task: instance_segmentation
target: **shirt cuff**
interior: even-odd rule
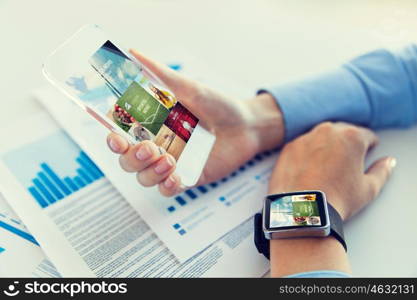
[[[294,274],[284,277],[287,278],[349,278],[352,276],[349,274],[344,272],[329,270],[321,270],[319,271],[315,271],[299,273]]]
[[[368,125],[370,119],[371,109],[367,99],[366,93],[354,74],[342,66],[332,71],[307,79],[274,87],[261,89],[258,93],[266,92],[271,94],[276,100],[283,114],[285,129],[285,141],[287,142],[306,132],[319,123],[326,121],[341,121],[353,123],[360,125]]]

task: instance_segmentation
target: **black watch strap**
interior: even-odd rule
[[[344,248],[347,253],[347,246],[344,238],[343,221],[341,217],[337,211],[335,210],[331,204],[327,203],[328,210],[330,222],[330,235],[337,239],[342,245]]]
[[[267,259],[270,259],[270,240],[266,239],[263,230],[263,223],[262,225],[263,220],[261,212],[254,215],[254,239],[255,245],[259,253],[263,254]],[[345,250],[347,252],[347,247],[346,243],[344,239],[343,222],[342,218],[336,210],[327,202],[328,211],[330,222],[331,227],[330,234],[332,236],[341,243]]]
[[[263,222],[262,214],[260,213],[256,213],[254,217],[254,239],[255,245],[259,253],[263,254],[267,259],[270,259],[270,244],[268,239],[266,239],[263,230],[263,226],[262,222]]]

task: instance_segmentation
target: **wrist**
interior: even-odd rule
[[[333,236],[322,238],[301,238],[283,239],[271,240],[270,244],[271,266],[271,277],[282,277],[297,273],[307,272],[321,270],[333,270],[347,273],[351,272],[347,255],[345,249]]]
[[[257,152],[260,152],[272,149],[280,146],[283,144],[285,132],[284,123],[282,113],[273,96],[267,93],[262,93],[245,102],[248,113],[248,123],[249,127],[253,132],[257,140]]]
[[[308,193],[310,197],[302,197],[307,195],[307,191],[302,192],[297,188],[298,193],[285,194],[270,196],[265,199],[263,213],[263,221],[258,213],[255,217],[255,243],[258,249],[261,253],[268,254],[265,249],[267,244],[265,239],[260,238],[259,231],[261,227],[263,227],[265,238],[270,239],[268,243],[270,247],[269,256],[271,260],[271,271],[273,276],[285,276],[296,273],[318,270],[336,270],[345,272],[349,272],[349,266],[346,254],[346,247],[341,220],[337,215],[331,206],[326,214],[325,207],[324,195],[317,191],[312,190]],[[312,225],[307,218],[304,220],[305,224],[299,224],[295,216],[306,216],[307,211],[309,216],[319,216],[321,220],[330,220],[320,224],[314,223],[322,226],[315,228],[307,226]],[[301,198],[295,199],[296,194],[305,200],[317,201],[316,208],[314,209],[311,202],[308,204],[302,204],[296,207],[294,201],[298,201],[302,200]],[[291,197],[292,205],[288,203],[288,197]],[[297,228],[297,224],[302,226]],[[276,191],[279,193],[283,191]]]

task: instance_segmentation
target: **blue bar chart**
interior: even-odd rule
[[[217,188],[231,179],[248,170],[256,165],[265,159],[278,152],[278,149],[274,149],[276,150],[267,151],[258,154],[253,158],[233,172],[230,175],[219,180],[206,185],[196,187],[185,191],[181,194],[173,198],[174,202],[166,208],[168,213],[172,214],[188,204],[196,200],[203,195],[208,193],[213,190]],[[227,205],[226,199],[224,196],[220,196],[217,200]],[[260,175],[256,175],[254,179],[258,180]]]
[[[103,177],[104,175],[101,171],[87,155],[81,150],[76,160],[80,167],[75,170],[76,176],[67,176],[60,178],[51,166],[43,161],[38,167],[42,170],[37,173],[37,177],[32,179],[33,185],[28,188],[28,190],[36,200],[41,207],[45,208],[69,195]]]
[[[63,131],[59,129],[56,133],[39,140],[31,144],[27,144],[21,148],[13,150],[3,158],[5,162],[16,177],[32,196],[41,208],[45,208],[59,201],[102,178],[105,175],[80,147]]]

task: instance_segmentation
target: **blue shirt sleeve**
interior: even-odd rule
[[[285,277],[288,278],[350,278],[351,276],[350,274],[343,272],[331,270],[322,270],[318,271],[315,271],[299,273],[293,274]]]
[[[343,121],[378,129],[393,127],[408,127],[417,121],[417,45],[412,45],[399,52],[391,52],[387,50],[377,50],[358,57],[334,70],[315,77],[259,91],[272,93],[283,113],[285,128],[285,139],[288,141],[305,132],[317,124],[326,121]]]

